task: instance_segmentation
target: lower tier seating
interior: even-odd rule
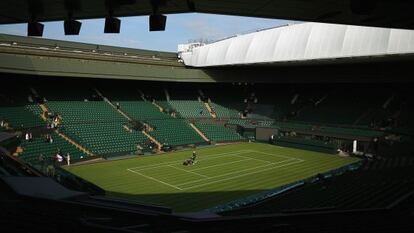
[[[149,125],[153,127],[153,131],[149,133],[161,143],[164,144],[168,144],[172,146],[185,145],[198,143],[205,142],[191,127],[188,122],[182,119],[166,119],[162,120],[148,120]]]
[[[300,211],[314,209],[354,209],[377,208],[383,208],[391,205],[408,193],[414,190],[414,182],[413,169],[414,161],[412,157],[409,158],[394,158],[371,162],[359,170],[346,173],[340,176],[328,178],[313,184],[307,184],[303,187],[262,202],[253,206],[224,213],[224,215],[239,215],[262,214],[292,211]]]
[[[209,139],[212,141],[220,142],[221,141],[237,141],[245,139],[241,136],[233,129],[228,128],[223,125],[214,124],[202,123],[195,123],[196,127],[202,131],[207,137]]]
[[[45,156],[46,160],[49,160],[60,150],[65,157],[69,153],[72,160],[76,160],[81,159],[86,157],[87,155],[58,135],[58,134],[54,133],[51,135],[53,139],[53,143],[47,142],[45,137],[36,137],[31,141],[23,141],[21,145],[23,149],[23,153],[19,154],[19,158],[31,164],[35,165],[40,163],[39,158],[41,154]]]
[[[104,122],[106,123],[77,124],[65,125],[62,131],[74,140],[87,148],[97,155],[103,155],[118,154],[122,153],[127,154],[136,151],[139,144],[142,144],[148,140],[141,132],[136,131],[128,132],[123,126],[126,122]]]

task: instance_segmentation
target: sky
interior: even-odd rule
[[[174,14],[168,15],[165,32],[148,32],[148,16],[126,17],[121,17],[121,30],[120,34],[103,34],[104,23],[104,19],[81,20],[82,24],[80,35],[74,36],[64,36],[63,21],[55,22],[46,22],[43,35],[43,38],[74,41],[88,43],[100,44],[125,47],[154,50],[176,52],[178,44],[187,43],[194,40],[212,41],[239,34],[243,34],[257,30],[295,23],[294,21],[233,16],[229,16],[197,13],[189,13],[185,14]],[[13,24],[9,25],[0,25],[0,33],[26,36],[27,32],[27,24]]]

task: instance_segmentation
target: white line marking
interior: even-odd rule
[[[247,156],[235,155],[233,156],[244,158],[258,161],[268,163],[269,164],[274,162],[272,162],[260,159],[249,157]]]
[[[175,167],[171,165],[166,165],[169,167],[182,171],[194,174],[202,177],[209,178],[208,176],[204,175],[191,171],[176,167]]]
[[[237,151],[223,153],[206,156],[208,158],[199,160],[199,161],[210,160],[224,157],[224,155],[231,156],[241,157],[246,159],[225,163],[210,166],[197,169],[194,169],[190,171],[172,166],[178,162],[180,162],[183,160],[178,160],[166,162],[150,165],[128,168],[127,170],[152,180],[174,188],[180,190],[184,190],[191,189],[196,187],[200,187],[214,183],[220,182],[258,173],[269,170],[299,163],[304,162],[304,160],[292,157],[277,154],[273,154],[252,150],[241,150]],[[143,174],[137,171],[152,169],[161,167],[165,167],[166,166],[201,176],[205,178],[176,185],[172,185],[152,177]],[[246,161],[248,160],[255,160],[268,163],[267,165],[263,165],[224,174],[212,177],[210,177],[191,171],[203,170],[212,167],[226,165],[239,162]],[[286,158],[286,160],[281,161],[273,163],[265,160],[239,155],[247,153],[256,153],[279,157]],[[213,181],[192,186],[187,188],[183,188],[177,187],[184,185],[194,183],[201,181],[214,179],[220,177],[227,176],[233,174],[241,173],[246,171],[264,168],[266,167],[268,168],[259,171],[255,171],[247,173]],[[274,167],[270,167],[268,167],[274,165],[292,161],[294,162]]]
[[[164,182],[152,177],[144,175],[144,174],[138,172],[133,170],[127,169],[129,171],[137,174],[152,180],[160,183],[174,188],[179,190],[183,190],[183,189],[178,187],[174,185],[172,185],[168,183]]]
[[[289,159],[285,160],[278,162],[265,165],[262,165],[251,168],[249,168],[228,173],[216,176],[209,177],[208,179],[203,179],[192,181],[187,182],[179,184],[176,186],[180,186],[188,184],[195,183],[202,180],[206,180],[213,179],[225,176],[232,174],[235,174],[247,171],[256,169],[265,167],[282,163],[287,162],[291,161],[289,160],[295,160],[293,159]]]
[[[213,167],[226,165],[240,162],[250,160],[252,159],[241,159],[243,160],[239,160],[225,163],[218,164],[205,167],[194,169],[191,171],[198,171],[207,169]]]
[[[228,152],[219,154],[209,155],[204,157],[208,157],[205,159],[200,159],[199,161],[211,160],[212,159],[220,158],[224,155],[230,156],[231,155],[236,155],[245,153],[249,153],[251,151],[245,150],[239,150],[241,151]],[[159,166],[175,164],[178,162],[180,163],[184,160],[175,160],[173,161],[165,162],[156,164],[140,166],[136,167],[128,168],[129,169],[135,170],[138,168],[138,170],[143,170],[139,168],[156,167],[160,167]]]
[[[264,152],[252,150],[247,150],[250,152],[258,153],[272,156],[283,157],[281,158],[295,159],[299,160],[304,161],[304,160],[289,156],[287,156],[276,154],[272,154]]]
[[[233,179],[241,177],[258,173],[273,169],[278,168],[303,162],[304,161],[295,161],[295,162],[287,164],[284,164],[276,167],[272,167],[258,171],[254,172],[246,173],[247,174],[242,174],[240,175],[227,178],[209,182],[185,188],[185,190],[191,189],[193,188],[200,187],[211,184],[224,181]],[[267,165],[261,167],[270,166],[271,164]]]

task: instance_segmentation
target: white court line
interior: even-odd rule
[[[201,179],[193,181],[191,181],[179,184],[176,186],[180,186],[188,184],[195,183],[202,180],[214,179],[220,177],[226,176],[231,174],[235,174],[247,171],[265,167],[282,163],[287,162],[289,162],[291,160],[296,160],[294,159],[288,159],[278,162],[265,165],[262,165],[251,168],[241,170],[224,174],[207,178],[208,179]]]
[[[171,165],[166,165],[166,166],[182,171],[194,174],[202,177],[209,178],[208,176],[204,175],[191,171],[176,167],[175,167]]]
[[[226,165],[235,163],[245,161],[250,160],[252,159],[241,159],[243,160],[239,160],[225,163],[218,164],[209,166],[196,169],[191,170],[193,171],[198,171],[207,169],[213,167]]]
[[[233,156],[244,158],[258,161],[263,162],[265,162],[269,164],[271,163],[275,163],[273,162],[272,162],[260,159],[249,157],[247,156],[235,155]],[[283,161],[285,161],[284,159]]]
[[[276,167],[272,167],[258,171],[239,175],[238,176],[234,176],[227,178],[209,182],[185,188],[185,190],[191,189],[193,188],[200,187],[211,184],[224,181],[233,179],[241,177],[258,173],[273,169],[278,168],[284,167],[285,166],[292,165],[294,164],[304,162],[302,161],[295,161],[295,162],[287,164],[284,164]],[[270,164],[269,165],[261,166],[263,167],[272,165]]]
[[[172,161],[151,165],[135,167],[126,169],[129,171],[140,175],[147,178],[179,190],[185,190],[210,184],[228,180],[252,174],[254,174],[272,169],[295,164],[299,162],[303,162],[304,160],[292,157],[277,154],[273,154],[252,150],[241,150],[237,151],[222,153],[209,156],[205,159],[199,160],[200,161],[209,160],[213,159],[220,158],[224,155],[242,157],[247,159],[243,160],[235,161],[218,165],[224,165],[242,161],[252,160],[256,160],[269,163],[269,164],[239,171],[225,174],[221,175],[197,180],[180,184],[178,186],[173,185],[135,171],[135,169],[144,170],[147,168],[155,168],[159,167],[168,166],[181,170],[180,168],[170,166],[183,160],[178,160]],[[183,188],[177,187],[179,186],[194,183],[199,181],[211,179],[219,177],[226,176],[231,174],[243,172],[255,169],[258,169],[281,163],[292,161],[292,160],[296,160],[295,162],[281,165],[276,167],[272,167],[262,170],[248,173],[218,180],[197,185],[192,186],[187,188]],[[272,156],[282,157],[288,159],[278,162],[274,163],[264,160],[244,156],[240,156],[240,154],[249,153],[259,153]],[[204,175],[193,172],[198,175],[203,176]],[[208,167],[219,166],[217,165],[213,165]],[[189,171],[182,169],[184,171],[189,172]],[[199,170],[198,168],[194,170]],[[138,169],[143,168],[145,169]]]
[[[157,179],[149,176],[147,176],[143,174],[133,170],[127,169],[129,171],[137,174],[152,180],[160,183],[174,188],[179,190],[183,190],[183,189],[178,187],[174,185],[172,185],[170,184]]]
[[[198,160],[201,161],[202,161],[214,159],[222,157],[224,155],[236,155],[245,153],[249,153],[251,151],[245,150],[238,150],[240,151],[229,152],[217,154],[216,154],[208,156],[205,156],[209,158]],[[175,164],[178,162],[182,163],[181,162],[184,160],[176,160],[172,161],[155,164],[142,166],[141,166],[129,168],[127,169],[135,170],[138,168],[138,170],[143,170],[139,168],[156,167],[159,167],[164,165],[168,165]]]
[[[145,167],[140,169],[134,168],[132,168],[132,170],[141,171],[154,169],[162,167],[166,167],[167,166],[181,164],[182,160],[178,160],[181,162],[174,161],[164,164],[154,164],[153,166],[149,167]],[[224,158],[223,157],[224,155],[220,156],[217,156],[212,158],[200,159],[197,160],[198,162],[203,161],[218,159]],[[238,156],[235,154],[228,154],[224,156],[226,157],[233,156]]]
[[[246,151],[253,152],[267,155],[280,157],[290,159],[295,159],[299,160],[304,161],[304,160],[293,157],[276,154],[274,154],[258,151],[252,150],[248,150]]]

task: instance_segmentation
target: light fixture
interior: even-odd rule
[[[28,23],[27,34],[28,36],[32,36],[41,37],[43,36],[44,25],[43,24],[36,21],[31,21]]]
[[[79,34],[81,27],[82,23],[80,21],[72,20],[74,19],[69,19],[64,21],[64,29],[65,35],[79,35]]]
[[[105,24],[104,33],[119,33],[120,31],[121,22],[120,19],[110,16],[105,18]]]

